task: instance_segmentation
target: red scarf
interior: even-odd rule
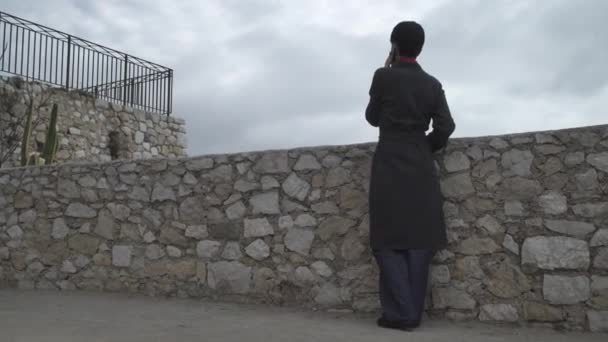
[[[399,57],[399,61],[409,63],[416,63],[416,57],[400,56]]]

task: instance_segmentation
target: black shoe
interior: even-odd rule
[[[420,324],[420,322],[415,322],[407,321],[403,323],[405,326],[411,329],[414,329],[419,328]]]
[[[413,324],[406,321],[396,321],[388,320],[382,317],[377,320],[377,325],[380,327],[405,331],[411,331],[415,328],[418,327],[418,324]]]

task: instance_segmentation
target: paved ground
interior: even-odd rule
[[[531,341],[535,342],[590,341],[608,341],[608,334],[559,333],[550,330],[497,327],[475,323],[467,324],[457,324],[441,321],[430,321],[420,330],[410,333],[393,331],[377,328],[370,317],[355,317],[351,315],[319,313],[272,307],[203,302],[192,300],[164,299],[114,294],[50,292],[35,292],[11,290],[0,290],[0,342],[28,341],[60,342],[77,341],[97,342],[102,341],[120,341],[153,342],[157,341],[286,342],[312,341],[317,342],[349,342],[434,341],[466,342]]]

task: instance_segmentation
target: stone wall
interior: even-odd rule
[[[62,89],[48,87],[37,83],[29,83],[17,78],[0,78],[0,128],[7,129],[10,122],[24,115],[30,96],[34,96],[36,111],[41,120],[32,133],[32,151],[44,144],[49,114],[53,103],[58,104],[59,111],[58,128],[60,144],[57,156],[58,162],[73,161],[109,161],[115,159],[134,159],[158,157],[178,157],[185,156],[186,144],[184,119],[142,111],[94,98],[89,94],[73,91],[68,92]],[[10,161],[0,167],[8,167],[20,164],[20,148],[18,148]],[[0,139],[0,158],[8,144]],[[18,127],[19,139],[22,137],[23,127]]]
[[[40,289],[126,291],[149,294],[299,305],[312,308],[377,311],[377,271],[368,247],[367,186],[374,143],[176,159],[121,161],[98,164],[68,164],[37,168],[19,168],[0,171],[0,282],[5,286]],[[608,329],[608,125],[560,131],[452,140],[445,153],[437,155],[449,229],[449,249],[440,251],[434,260],[428,314],[452,319],[526,323],[552,326],[559,329],[600,331]]]

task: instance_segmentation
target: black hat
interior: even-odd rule
[[[397,24],[394,28],[391,34],[390,41],[398,46],[400,55],[402,56],[417,57],[420,53],[424,44],[425,38],[424,30],[421,25],[413,21],[405,21]]]

